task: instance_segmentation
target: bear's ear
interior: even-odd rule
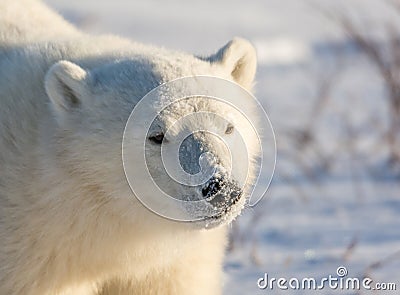
[[[234,81],[241,85],[245,88],[250,90],[252,88],[255,75],[256,71],[257,62],[256,51],[250,42],[244,39],[236,37],[229,42],[223,47],[215,54],[211,56],[208,60],[213,63],[219,64],[224,67],[225,70],[229,72],[232,77]]]
[[[86,83],[87,73],[84,69],[73,63],[68,61],[59,61],[50,68],[47,73],[45,79],[45,89],[54,107],[58,111],[68,111],[75,107],[79,107],[82,102],[82,98],[86,98],[87,87]]]

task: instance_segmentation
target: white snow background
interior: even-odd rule
[[[232,227],[232,238],[225,265],[226,277],[224,294],[258,294],[400,294],[400,174],[387,164],[387,148],[380,138],[387,125],[388,104],[384,85],[375,68],[354,45],[336,22],[326,16],[326,12],[342,12],[358,25],[362,32],[378,40],[384,40],[383,25],[389,22],[399,26],[400,18],[386,1],[374,0],[322,0],[316,1],[270,0],[172,1],[90,0],[46,0],[48,4],[85,31],[96,33],[114,33],[143,42],[205,55],[213,53],[233,37],[240,36],[248,39],[256,46],[259,62],[257,75],[256,96],[263,104],[275,129],[278,147],[278,162],[275,176],[267,195],[257,207],[246,211]],[[327,289],[319,291],[258,290],[256,280],[266,272],[272,277],[299,278],[314,276],[318,278],[336,274],[336,268],[342,265],[346,266],[350,277],[370,277],[376,281],[397,283],[397,291],[335,291]],[[316,102],[322,92],[326,97],[322,107],[315,109]],[[311,141],[304,137],[311,134]]]

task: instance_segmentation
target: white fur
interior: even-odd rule
[[[200,230],[189,224],[172,222],[151,213],[133,198],[122,169],[121,156],[121,144],[123,128],[132,109],[139,99],[158,84],[178,77],[196,74],[210,74],[237,81],[250,89],[255,73],[255,52],[246,40],[235,39],[210,58],[197,58],[191,55],[143,45],[113,36],[89,36],[80,32],[40,2],[29,0],[18,1],[1,0],[0,8],[0,294],[15,295],[164,294],[220,294],[223,256],[226,239],[226,225],[209,230]]]

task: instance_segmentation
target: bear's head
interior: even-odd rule
[[[200,96],[182,99],[163,109],[149,126],[141,126],[142,122],[134,122],[136,128],[144,128],[144,153],[135,143],[128,143],[128,151],[132,153],[129,164],[122,161],[122,143],[126,126],[132,111],[149,91],[162,84],[178,78],[199,75],[210,75],[235,82],[251,92],[256,69],[256,56],[254,48],[246,40],[235,38],[213,55],[206,58],[156,49],[130,51],[125,49],[117,54],[104,54],[99,57],[64,60],[59,61],[50,68],[45,79],[45,86],[55,120],[54,145],[62,169],[72,178],[76,178],[80,186],[86,187],[95,194],[89,198],[101,198],[108,208],[121,216],[140,220],[144,214],[152,214],[138,200],[163,198],[145,187],[140,190],[142,195],[135,199],[124,172],[124,165],[136,171],[135,181],[148,185],[144,178],[150,175],[155,185],[171,197],[185,202],[178,208],[187,219],[196,221],[189,224],[206,224],[211,227],[229,222],[240,213],[250,192],[249,187],[255,182],[256,159],[259,155],[259,143],[249,130],[252,126],[240,112],[252,114],[251,109],[255,107],[255,102],[251,100],[242,104],[247,110],[235,110],[222,101],[206,99]],[[181,169],[189,176],[208,171],[207,178],[195,183],[184,184],[171,177],[162,154],[173,146]],[[202,200],[209,204],[211,212],[208,216],[203,216],[188,201]],[[148,109],[157,108],[162,98],[156,97],[146,103]],[[244,156],[233,159],[228,148],[234,147]],[[147,172],[137,163],[145,158]],[[239,149],[243,142],[249,149],[248,153]],[[179,125],[175,122],[184,117],[187,123]],[[202,116],[192,116],[201,112]],[[167,155],[167,160],[174,156]]]

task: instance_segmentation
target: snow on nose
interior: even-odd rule
[[[221,182],[216,178],[212,178],[202,189],[202,194],[206,199],[207,201],[210,197],[211,199],[215,194],[219,192],[222,187]]]
[[[240,198],[243,192],[236,182],[230,180],[225,177],[217,177],[213,176],[203,187],[202,190],[202,194],[206,201],[213,205],[213,206],[219,210],[225,210],[237,202]]]

